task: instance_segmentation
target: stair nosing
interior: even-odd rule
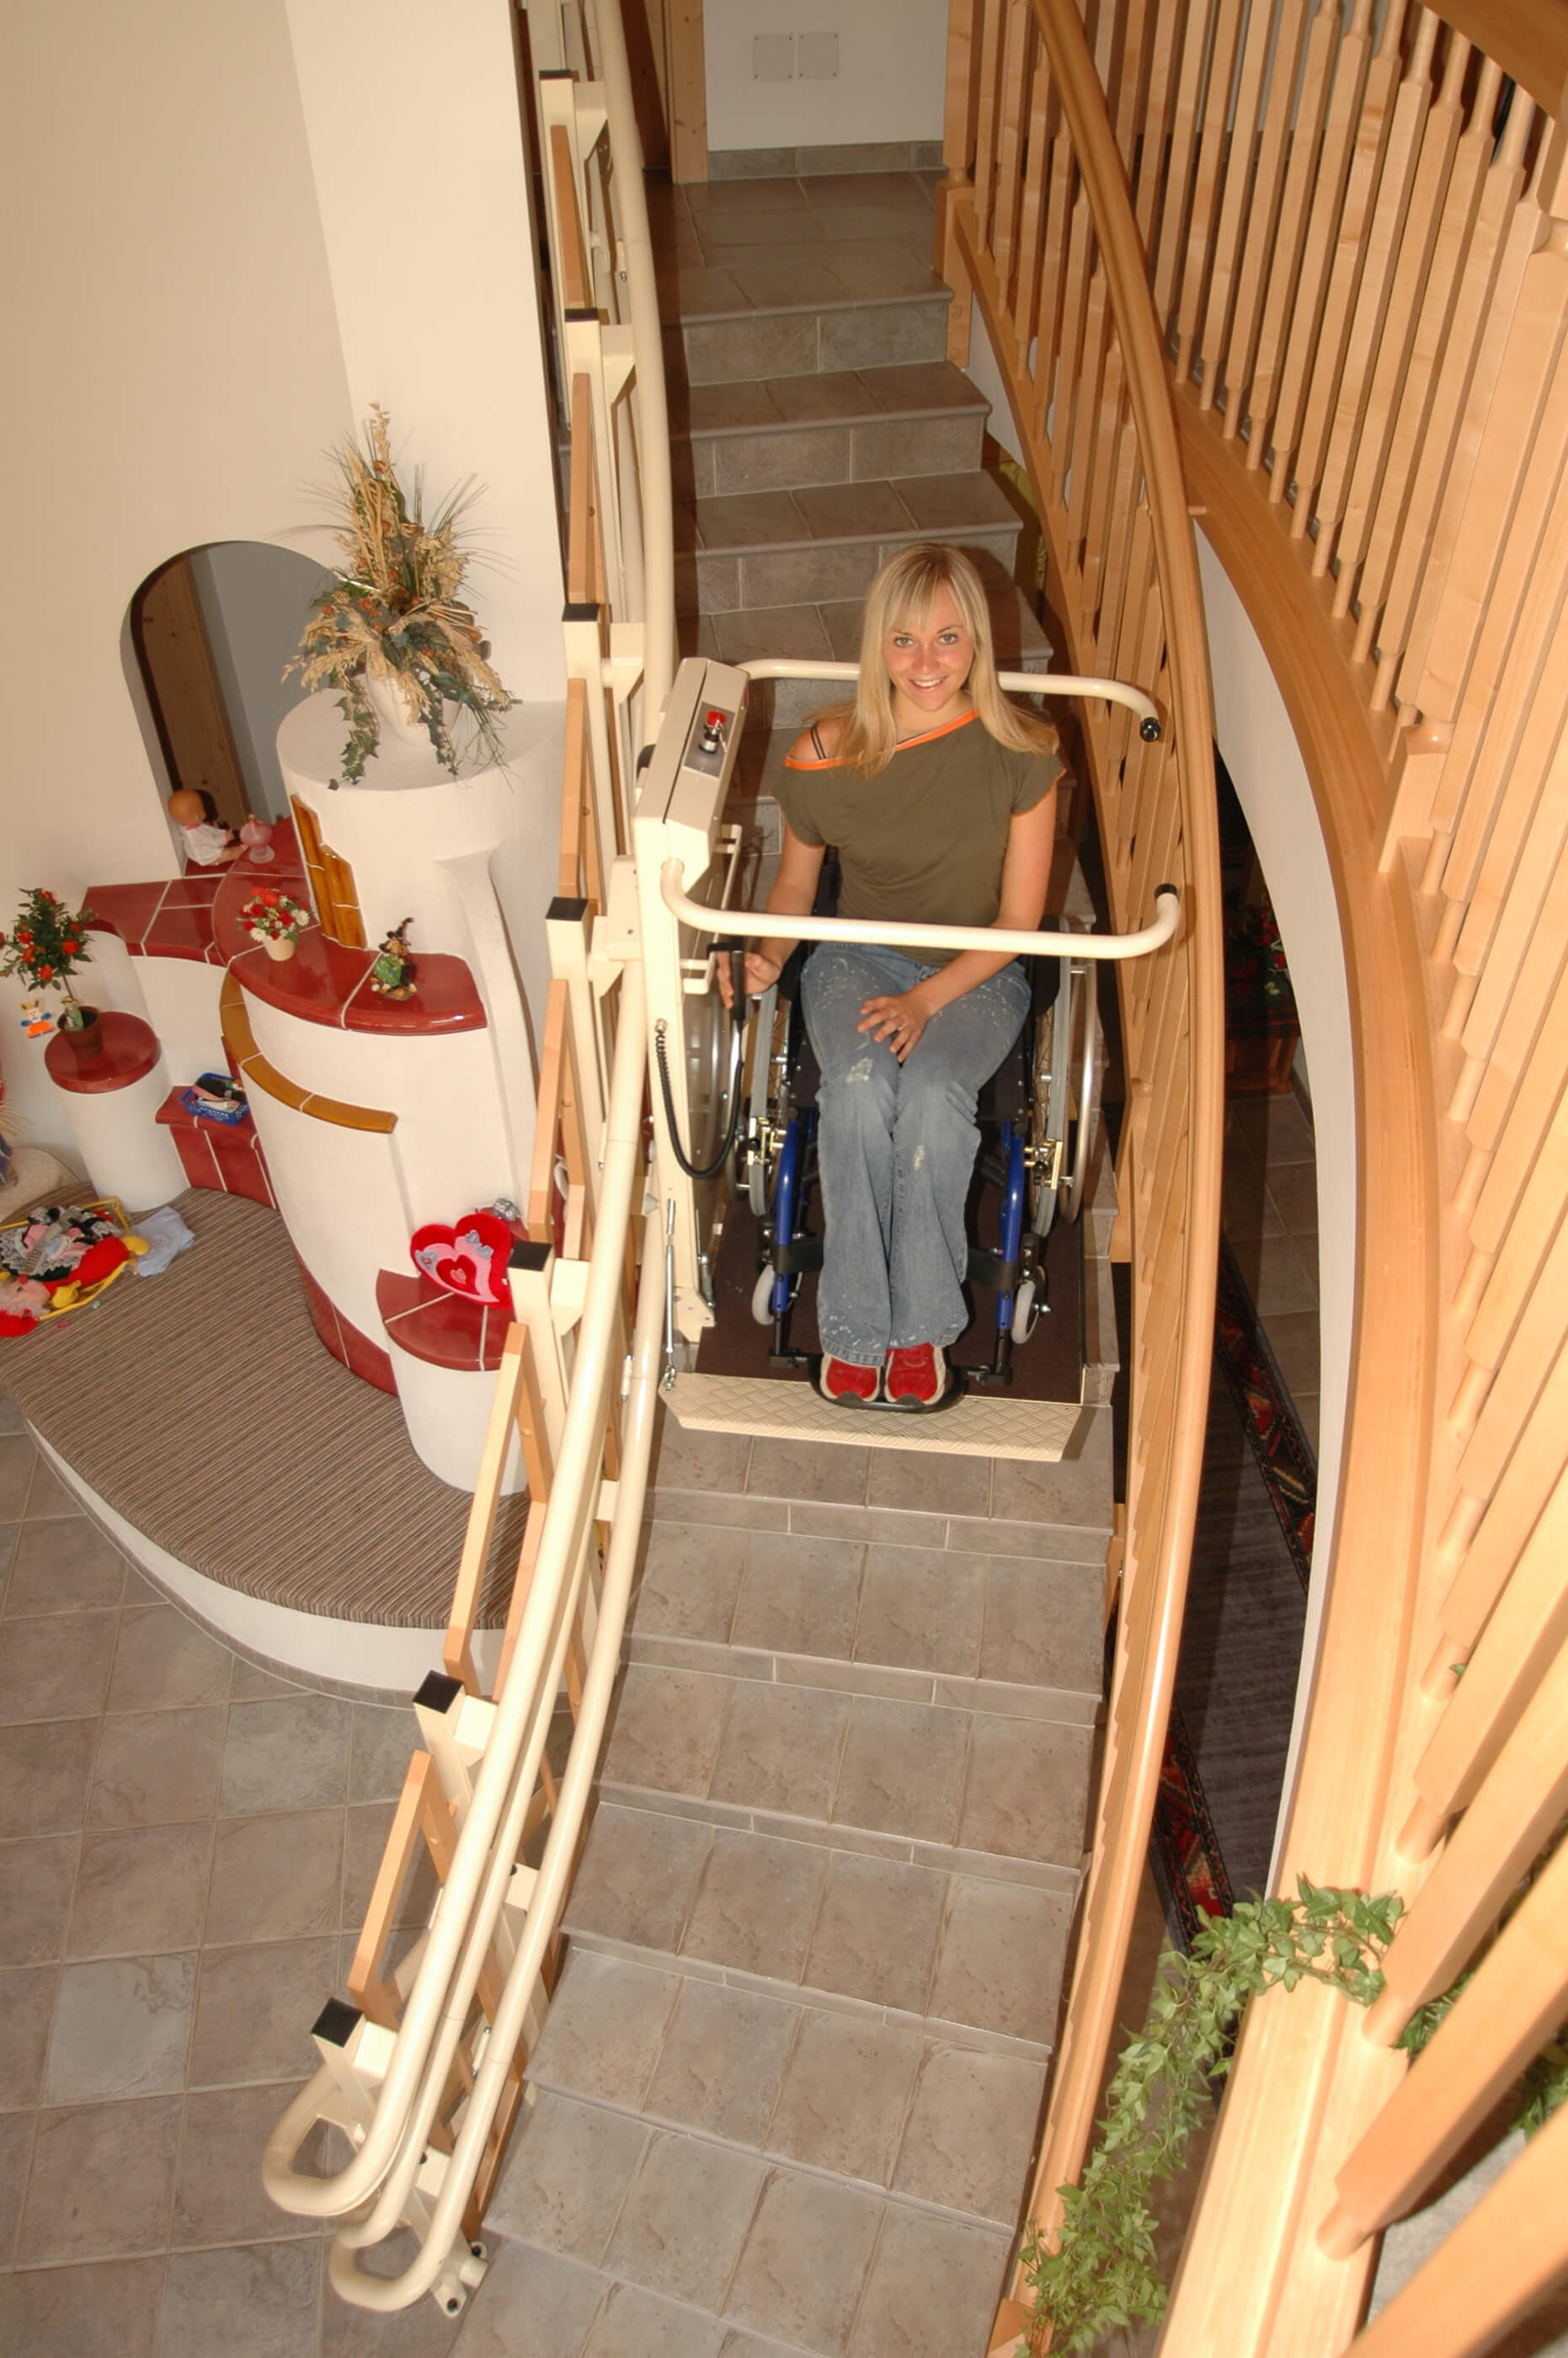
[[[983,1716],[1019,1718],[1047,1725],[1092,1728],[1099,1724],[1105,1703],[1099,1688],[1073,1689],[922,1668],[735,1643],[730,1640],[690,1639],[665,1631],[638,1632],[631,1619],[623,1641],[622,1660],[748,1679],[758,1683],[818,1689],[878,1700],[897,1700],[969,1711]],[[860,1686],[854,1682],[861,1674],[878,1680],[878,1685]],[[844,1674],[826,1679],[811,1675],[826,1670]]]
[[[675,330],[777,317],[847,313],[913,304],[930,306],[950,304],[954,291],[938,280],[930,288],[882,295],[830,297],[713,310],[677,311],[667,316],[661,313],[660,328]]]
[[[730,440],[827,429],[969,417],[989,414],[990,405],[978,391],[975,399],[934,405],[908,406],[896,408],[826,413],[806,417],[753,421],[746,424],[692,427],[676,431],[671,438],[675,443],[708,440]]]

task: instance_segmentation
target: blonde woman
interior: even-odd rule
[[[826,847],[836,847],[842,873],[838,914],[848,919],[1034,929],[1044,906],[1055,827],[1055,784],[1062,766],[1054,730],[1008,703],[999,689],[986,599],[974,566],[959,551],[931,544],[904,549],[881,567],[867,597],[855,700],[821,717],[791,748],[778,792],[786,822],[782,861],[766,907],[782,917],[811,911]],[[1030,1002],[1025,970],[1007,951],[907,954],[872,943],[818,945],[804,968],[803,1012],[820,1068],[818,1164],[825,1215],[824,1260],[817,1298],[824,1395],[841,1403],[936,1407],[949,1385],[944,1353],[967,1325],[965,1205],[978,1143],[976,1097],[1019,1036]],[[776,979],[795,944],[784,933],[746,957],[747,989],[760,992]]]

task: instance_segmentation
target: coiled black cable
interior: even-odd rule
[[[680,1168],[688,1176],[699,1182],[718,1175],[731,1152],[737,1132],[741,1098],[741,1076],[745,1012],[744,953],[738,945],[729,951],[731,979],[731,1046],[728,1111],[722,1141],[712,1162],[700,1167],[689,1159],[679,1135],[669,1068],[666,1022],[662,1020],[655,1024],[654,1051],[670,1145]]]

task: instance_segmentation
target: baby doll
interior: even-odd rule
[[[178,788],[168,797],[168,809],[180,829],[189,867],[207,867],[228,864],[240,857],[244,848],[233,831],[207,818],[207,798],[196,789]]]

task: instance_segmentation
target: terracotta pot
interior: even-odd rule
[[[280,962],[292,958],[296,953],[296,941],[293,936],[264,936],[261,946],[272,959]]]
[[[91,1060],[102,1053],[103,1033],[99,1010],[82,1007],[83,1023],[79,1027],[59,1027],[60,1034],[77,1057],[83,1060]]]

